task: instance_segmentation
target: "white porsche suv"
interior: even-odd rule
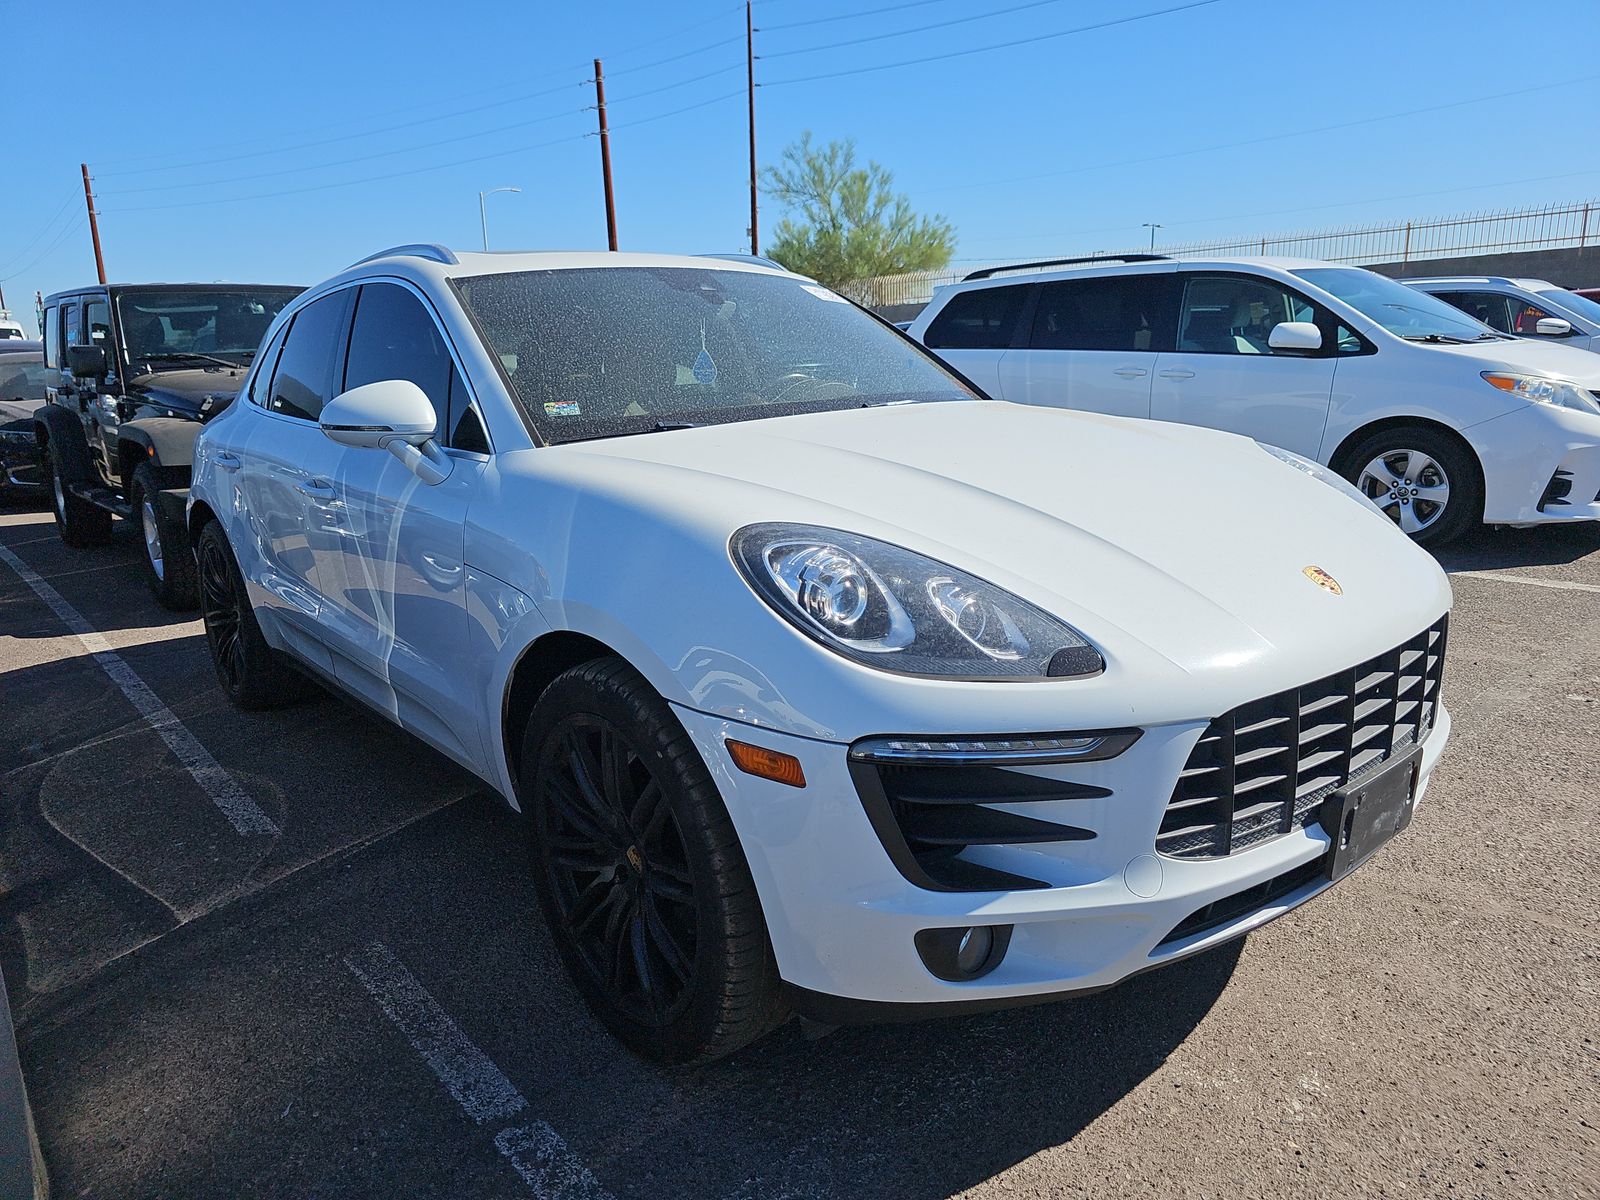
[[[1297,259],[1171,259],[1156,254],[1072,260],[981,270],[935,296],[908,331],[992,395],[1013,401],[1207,426],[1242,433],[1328,465],[1362,490],[1406,532],[1424,544],[1441,544],[1482,522],[1523,525],[1600,520],[1600,357],[1566,346],[1532,342],[1495,331],[1438,298],[1361,268]],[[1171,481],[1130,462],[1127,477],[1171,493]]]
[[[633,1049],[664,1062],[728,1053],[797,1008],[825,1022],[998,1005],[1103,986],[1239,936],[1323,891],[1408,824],[1450,730],[1440,694],[1450,590],[1438,566],[1334,475],[1295,456],[1225,433],[986,401],[908,338],[809,280],[756,264],[629,254],[467,254],[418,245],[383,253],[304,293],[275,322],[236,402],[201,434],[189,515],[202,580],[204,625],[222,688],[244,709],[285,702],[311,676],[364,702],[475,773],[528,816],[532,868],[555,945],[593,1012]],[[1126,486],[1129,469],[1162,478],[1162,489]]]

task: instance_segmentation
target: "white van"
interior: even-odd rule
[[[1351,481],[1419,542],[1445,542],[1480,522],[1520,525],[1600,519],[1600,357],[1571,347],[1508,337],[1424,292],[1366,270],[1314,260],[1250,259],[1176,260],[1155,255],[1063,260],[976,272],[938,294],[907,331],[994,397],[1018,402],[1209,426],[1246,435],[1330,466]],[[1162,486],[1128,463],[1129,487]]]

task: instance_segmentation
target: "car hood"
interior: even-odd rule
[[[125,385],[126,394],[140,403],[168,408],[181,415],[209,419],[227,406],[238,393],[247,368],[232,371],[219,368],[188,368],[141,374],[130,378]]]
[[[1590,390],[1600,390],[1600,358],[1592,351],[1572,346],[1520,338],[1511,340],[1454,345],[1446,344],[1411,343],[1431,350],[1480,361],[1480,370],[1497,370],[1554,377],[1572,381]]]
[[[1296,653],[1305,680],[1348,666],[1414,635],[1449,606],[1449,585],[1436,563],[1375,510],[1273,456],[1248,439],[1201,428],[994,402],[949,402],[796,416],[574,444],[557,448],[587,462],[586,485],[621,491],[652,511],[678,504],[682,520],[707,524],[723,539],[739,526],[787,520],[840,528],[900,544],[987,578],[1075,624],[1112,656],[1148,649],[1188,671],[1236,668],[1285,650]],[[1307,568],[1320,568],[1339,582],[1340,595],[1318,585]]]

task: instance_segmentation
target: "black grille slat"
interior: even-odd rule
[[[1334,675],[1236,708],[1212,721],[1195,746],[1171,796],[1156,839],[1157,851],[1170,856],[1190,858],[1225,857],[1314,822],[1325,797],[1427,736],[1436,716],[1447,638],[1448,616],[1401,645]]]

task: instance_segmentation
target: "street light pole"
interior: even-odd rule
[[[485,199],[487,195],[502,192],[520,193],[522,188],[506,186],[479,192],[480,204],[480,217],[483,249],[486,253],[489,249],[487,229]]]
[[[1156,238],[1156,231],[1163,227],[1160,223],[1148,223],[1143,223],[1143,227],[1150,229],[1150,250],[1154,253]]]

